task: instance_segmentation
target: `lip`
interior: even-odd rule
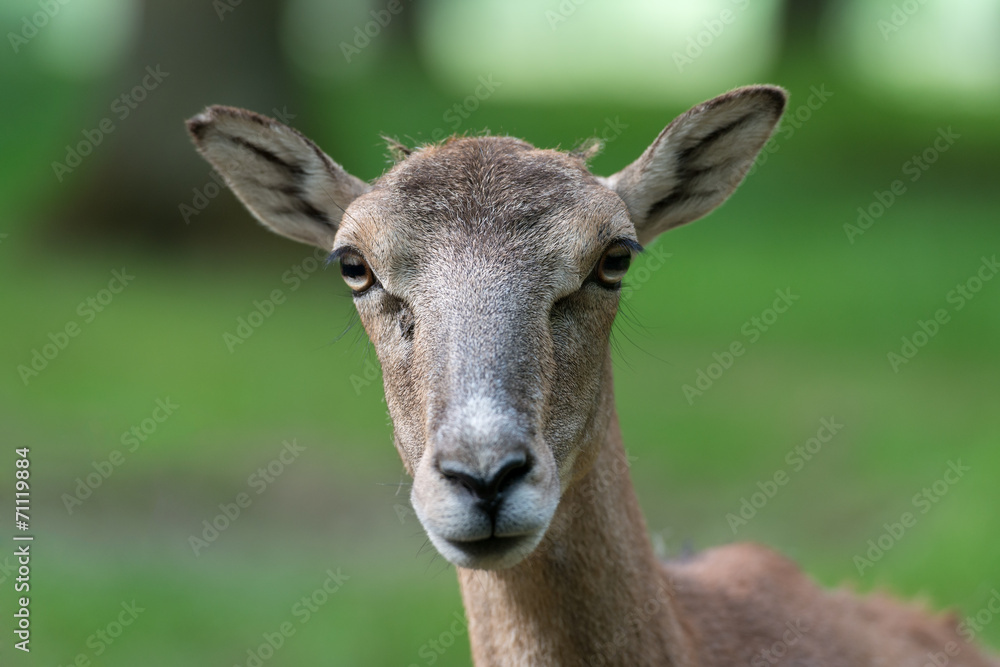
[[[477,569],[491,569],[508,567],[523,559],[526,554],[522,552],[524,547],[534,542],[533,537],[528,535],[501,537],[493,536],[482,539],[469,541],[445,540],[449,547],[462,555],[462,566]]]

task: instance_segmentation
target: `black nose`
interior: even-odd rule
[[[443,460],[438,462],[438,468],[444,477],[464,487],[471,492],[477,500],[488,505],[493,506],[499,495],[506,489],[527,475],[531,468],[531,457],[525,452],[518,452],[510,455],[503,459],[486,475],[479,474],[463,464],[452,460]]]

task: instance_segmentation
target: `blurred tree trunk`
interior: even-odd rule
[[[784,63],[790,56],[806,54],[814,55],[820,45],[823,21],[828,17],[830,8],[834,4],[832,0],[785,0],[783,15],[783,29],[782,50],[779,61]]]
[[[211,182],[209,166],[195,154],[183,121],[211,103],[250,107],[268,113],[299,104],[292,97],[278,42],[278,24],[283,3],[230,0],[174,0],[170,2],[145,1],[136,45],[119,74],[106,113],[114,121],[115,129],[81,166],[86,183],[58,217],[56,232],[63,238],[113,237],[112,241],[154,246],[158,249],[191,240],[190,226],[212,224],[214,234],[225,234],[235,208],[232,196],[220,196],[186,223],[180,209],[181,204],[191,205],[195,192]],[[147,76],[146,66],[165,75],[140,103],[113,106],[112,98],[128,93]],[[93,119],[81,119],[81,126],[94,126]]]

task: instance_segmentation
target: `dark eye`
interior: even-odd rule
[[[342,276],[348,285],[356,294],[366,290],[374,284],[375,280],[374,274],[368,264],[359,254],[352,252],[346,252],[339,258]]]
[[[621,244],[616,243],[607,249],[599,261],[596,270],[596,276],[605,286],[614,287],[620,283],[630,266],[632,255],[631,249]]]

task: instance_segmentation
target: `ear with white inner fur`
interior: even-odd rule
[[[246,110],[222,106],[210,106],[202,113],[187,121],[187,127],[199,151],[224,179],[230,188],[257,219],[274,232],[295,240],[331,250],[336,232],[345,210],[354,199],[371,188],[367,183],[351,175],[326,155],[311,141],[295,130],[277,121]]]
[[[671,122],[639,158],[626,168],[602,181],[622,198],[627,206],[640,242],[647,243],[664,231],[702,217],[725,201],[743,179],[757,155],[773,132],[785,108],[787,95],[783,89],[773,86],[749,86],[734,90],[694,107]]]

